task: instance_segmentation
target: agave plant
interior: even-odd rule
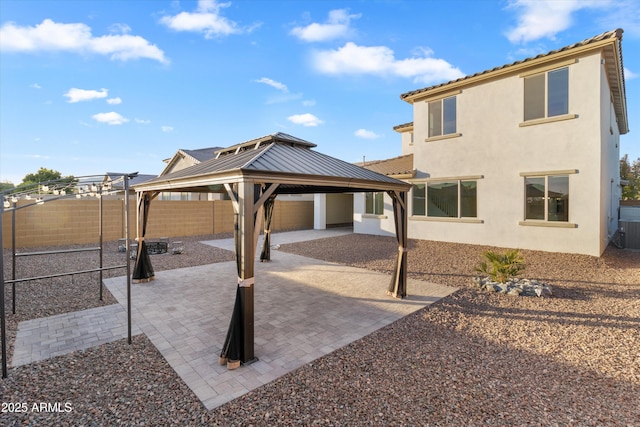
[[[486,259],[486,262],[481,262],[475,270],[478,272],[488,275],[494,282],[504,283],[511,278],[517,276],[525,267],[522,256],[517,249],[510,249],[503,254],[492,251],[488,251],[483,254]]]

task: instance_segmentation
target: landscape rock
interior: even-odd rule
[[[526,296],[549,297],[553,296],[552,288],[551,285],[533,279],[519,278],[513,278],[503,283],[493,281],[488,277],[475,276],[472,281],[481,288],[489,292],[496,292],[506,294],[513,296]]]

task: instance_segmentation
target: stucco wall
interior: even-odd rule
[[[619,128],[616,119],[603,63],[600,67],[601,89],[600,97],[601,111],[601,123],[600,134],[603,142],[601,146],[601,175],[600,208],[600,252],[604,251],[610,239],[619,227],[618,220],[621,194],[620,177],[620,152],[619,148],[620,136]]]
[[[520,127],[523,120],[523,78],[517,73],[462,89],[457,95],[457,130],[462,136],[425,142],[427,135],[427,101],[414,102],[414,145],[408,146],[402,134],[402,150],[413,149],[415,166],[418,171],[413,183],[437,178],[481,176],[477,181],[477,209],[479,222],[445,221],[422,217],[410,217],[408,237],[413,238],[585,254],[600,256],[606,245],[607,215],[612,193],[600,188],[611,187],[607,181],[614,172],[618,156],[614,148],[617,140],[617,128],[611,136],[607,118],[606,139],[601,125],[603,104],[608,113],[609,90],[603,77],[599,53],[578,58],[569,68],[569,114],[575,114],[576,118]],[[524,173],[575,170],[569,177],[569,222],[576,228],[566,228],[520,225],[524,219],[525,199]],[[373,233],[375,226],[360,214],[356,214],[357,231]],[[356,198],[355,212],[364,212],[364,198]],[[385,233],[388,228],[384,219],[379,219],[380,232]],[[386,215],[391,219],[391,204],[387,203]],[[409,212],[411,216],[413,202],[409,200]]]
[[[365,210],[365,193],[356,193],[354,196],[354,206],[353,227],[354,233],[393,236],[395,235],[395,225],[393,217],[393,208],[391,199],[386,193],[384,196],[384,215],[370,215],[364,214]]]

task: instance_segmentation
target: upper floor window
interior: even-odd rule
[[[569,76],[568,67],[562,68],[526,77],[524,79],[524,121],[546,118],[568,114],[568,110],[569,92],[568,88],[569,82]]]
[[[366,192],[365,195],[365,214],[379,215],[383,215],[384,211],[384,192]]]
[[[444,135],[452,134],[456,133],[456,96],[450,97],[434,101],[428,103],[428,137],[434,137]]]
[[[414,184],[412,193],[413,207],[412,212],[414,216],[419,216],[453,218],[477,218],[477,181],[473,180],[451,180],[449,181],[437,181],[418,184]]]
[[[550,175],[548,176],[525,176],[525,195],[526,201],[525,216],[525,220],[559,221],[564,222],[569,222],[569,175]]]

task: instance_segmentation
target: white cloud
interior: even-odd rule
[[[634,37],[640,37],[640,3],[636,0],[617,0],[614,7],[609,8],[597,18],[597,22],[603,27],[609,29],[620,28],[624,29],[625,37],[629,36]]]
[[[419,82],[427,84],[443,81],[453,80],[465,76],[461,71],[444,60],[430,57],[432,53],[429,49],[422,49],[413,57],[405,59],[396,59],[393,50],[385,46],[359,46],[349,41],[342,47],[335,50],[316,51],[313,55],[313,64],[317,70],[323,73],[335,75],[346,74],[367,74],[385,76],[395,76],[413,78],[415,82]]]
[[[34,83],[30,85],[28,85],[32,88],[36,89],[40,89],[42,88],[39,84],[35,83]]]
[[[258,83],[263,83],[283,92],[288,92],[288,89],[286,85],[280,82],[276,81],[273,80],[269,78],[264,77],[254,81]]]
[[[515,9],[518,16],[518,25],[505,34],[511,43],[524,43],[543,38],[554,39],[556,34],[570,27],[573,22],[573,13],[583,9],[609,8],[610,0],[512,0],[507,7],[509,9]]]
[[[638,74],[633,72],[629,69],[625,67],[624,68],[624,74],[625,80],[629,80],[637,78],[639,76]]]
[[[367,139],[377,139],[381,137],[383,135],[379,135],[372,131],[361,128],[354,132],[354,135],[360,138]]]
[[[293,123],[301,125],[307,127],[315,127],[324,122],[309,112],[304,114],[298,114],[290,116],[287,119]]]
[[[171,126],[161,126],[162,133],[163,132],[164,132],[168,133],[173,131],[175,129]]]
[[[302,103],[302,105],[308,107],[317,105],[315,100],[303,100]]]
[[[330,40],[347,36],[352,33],[350,26],[351,20],[360,18],[362,14],[348,14],[348,9],[337,9],[329,12],[328,20],[325,24],[313,23],[303,27],[295,27],[289,33],[303,40],[309,42],[316,42]]]
[[[214,0],[199,0],[197,8],[195,12],[181,12],[173,16],[163,16],[159,22],[176,31],[202,32],[207,39],[217,36],[223,36],[241,33],[244,31],[251,31],[240,28],[237,23],[228,19],[220,14],[220,10],[230,6],[230,3],[218,3]]]
[[[149,124],[152,122],[149,120],[147,120],[135,118],[135,120],[134,118],[135,123],[140,124]]]
[[[109,112],[107,113],[99,113],[92,116],[93,119],[101,123],[106,123],[110,125],[120,125],[125,123],[130,120],[115,112]]]
[[[43,22],[33,27],[19,26],[12,22],[5,23],[0,29],[0,49],[8,51],[21,52],[52,52],[63,51],[83,54],[91,53],[109,56],[113,60],[127,61],[133,59],[145,58],[156,60],[162,63],[168,63],[163,51],[142,37],[125,34],[113,34],[96,37],[92,35],[90,27],[82,23],[74,23],[68,24],[58,23],[46,18]]]
[[[71,88],[68,92],[63,95],[68,98],[67,102],[71,103],[75,103],[85,101],[89,101],[94,99],[105,98],[108,96],[108,90],[103,87],[100,91],[94,90],[87,90],[75,88]]]
[[[114,23],[116,24],[112,24],[109,28],[110,33],[120,34],[126,34],[130,33],[132,29],[129,25],[121,23]]]
[[[106,100],[107,103],[111,105],[117,105],[122,103],[122,102],[121,98],[117,97],[115,98],[111,98]]]

